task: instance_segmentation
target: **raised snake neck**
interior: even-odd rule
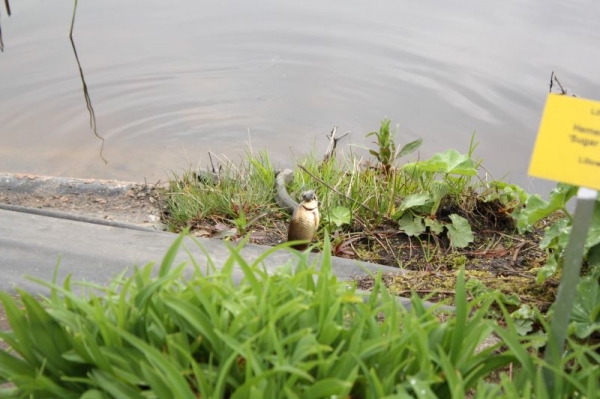
[[[294,200],[287,192],[286,185],[293,181],[293,171],[290,169],[285,169],[282,171],[277,172],[275,182],[276,195],[275,196],[276,203],[282,208],[286,210],[289,214],[293,214],[294,210],[299,206],[299,203]],[[304,208],[308,210],[312,210],[313,209]]]
[[[302,205],[303,208],[308,211],[312,211],[316,209],[319,206],[311,207],[313,208],[309,208],[304,205]]]

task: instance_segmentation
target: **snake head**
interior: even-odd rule
[[[314,190],[307,190],[309,191],[304,191],[301,196],[302,200],[302,202],[309,202],[314,201],[318,202],[317,196]]]

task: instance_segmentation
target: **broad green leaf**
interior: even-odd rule
[[[423,173],[439,173],[443,175],[454,174],[464,176],[472,176],[477,174],[477,166],[473,160],[467,156],[459,153],[455,150],[449,150],[443,153],[438,153],[428,160],[412,163],[408,163],[403,166],[402,170],[409,175],[414,178]]]
[[[530,320],[522,319],[520,320],[515,320],[515,328],[519,335],[525,336],[530,333],[533,329],[533,320]]]
[[[449,217],[453,223],[445,225],[448,231],[448,235],[451,241],[451,246],[458,248],[463,248],[467,247],[470,243],[474,241],[474,237],[468,220],[456,214],[451,214]]]
[[[435,202],[440,202],[446,195],[449,191],[450,187],[445,181],[441,181],[437,180],[432,182],[429,188],[429,190],[431,193],[432,197]]]
[[[527,200],[524,209],[518,212],[517,225],[519,232],[522,234],[529,230],[535,223],[552,213],[547,211],[548,209],[549,203],[541,198],[540,194],[533,194]]]
[[[423,219],[417,216],[413,217],[413,215],[409,213],[405,213],[398,221],[399,227],[409,236],[417,236],[425,232],[425,227],[423,223]]]
[[[568,200],[574,196],[577,191],[577,187],[559,183],[555,189],[550,192],[548,201],[543,200],[538,194],[532,195],[527,199],[525,208],[517,213],[517,225],[519,232],[523,233],[528,230],[536,223],[560,209],[565,211]]]
[[[536,314],[533,310],[529,305],[523,305],[517,310],[510,314],[515,323],[516,330],[519,334],[524,336],[531,332],[533,328],[533,323],[536,318]]]
[[[426,227],[429,227],[430,231],[437,235],[441,234],[443,231],[445,225],[441,222],[439,220],[430,218],[431,217],[427,217],[423,219]]]
[[[402,170],[411,176],[416,177],[420,174],[426,172],[433,173],[443,171],[445,170],[447,165],[443,161],[430,159],[424,161],[414,162],[405,164],[402,168]]]
[[[472,159],[465,155],[461,154],[458,151],[451,149],[443,153],[435,154],[432,158],[432,160],[442,162],[445,166],[445,170],[441,170],[440,172],[451,174],[468,175],[477,175],[476,165]]]
[[[595,246],[600,244],[600,201],[596,201],[592,218],[591,224],[589,229],[585,247],[586,251]]]
[[[407,196],[403,199],[402,203],[399,208],[400,212],[404,212],[409,209],[424,205],[433,199],[429,193],[419,193],[417,194],[412,194]]]
[[[550,277],[555,274],[558,269],[559,265],[559,254],[553,254],[547,257],[546,263],[538,272],[536,279],[537,283],[540,284]]]
[[[560,251],[565,248],[568,242],[571,230],[571,227],[568,220],[566,219],[561,219],[554,223],[548,228],[547,228],[543,237],[539,244],[540,248],[545,249],[552,249]]]
[[[558,209],[565,208],[569,200],[577,194],[578,188],[579,187],[563,183],[558,183],[555,189],[554,189],[549,193],[548,200],[551,209]]]
[[[574,302],[571,316],[571,320],[574,324],[575,328],[575,332],[578,338],[583,339],[588,337],[596,331],[600,331],[600,286],[597,279],[592,276],[588,276],[579,283],[577,289],[577,294]]]
[[[499,293],[499,300],[501,300],[504,304],[516,306],[520,305],[521,301],[518,295],[514,293],[509,294]]]
[[[335,206],[330,212],[327,218],[328,221],[332,223],[337,227],[341,227],[343,225],[351,223],[351,212],[348,208],[340,206]]]
[[[484,201],[489,202],[497,199],[506,206],[514,206],[526,202],[529,195],[526,191],[517,185],[508,183],[500,180],[495,180],[489,183],[490,191],[485,194]]]
[[[471,294],[474,297],[478,297],[491,291],[491,289],[489,288],[482,282],[478,279],[474,278],[470,278],[465,284],[467,292]]]
[[[445,181],[433,181],[428,189],[431,193],[433,201],[433,205],[431,211],[431,215],[435,215],[441,203],[441,202],[449,191],[450,187]]]
[[[600,271],[600,244],[598,244],[592,247],[591,247],[588,253],[588,264],[592,269],[596,269]]]

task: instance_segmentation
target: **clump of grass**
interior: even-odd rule
[[[219,166],[219,170],[212,179],[209,172],[200,172],[191,168],[180,175],[172,174],[165,196],[166,211],[164,216],[171,231],[180,231],[200,220],[207,218],[229,220],[235,224],[236,219],[239,224],[270,211],[276,208],[273,199],[273,187],[275,179],[275,173],[266,152],[261,152],[257,157],[251,153],[238,164],[228,160],[221,162]]]
[[[371,293],[364,296],[346,283],[340,283],[332,273],[327,241],[319,270],[303,253],[271,276],[260,265],[276,248],[250,264],[240,256],[240,247],[231,249],[231,254],[219,270],[208,258],[206,265],[190,259],[192,271],[172,262],[184,236],[179,236],[158,268],[151,264],[135,270],[132,276],[119,275],[108,287],[87,286],[86,294],[77,294],[69,277],[62,285],[39,281],[52,292],[41,304],[26,292],[19,292],[24,308],[20,309],[9,295],[0,292],[0,296],[13,330],[0,335],[11,349],[0,351],[0,383],[14,383],[0,392],[5,397],[84,398],[236,398],[259,397],[321,398],[342,397],[364,398],[399,397],[439,398],[464,397],[475,392],[475,397],[489,397],[490,392],[500,397],[524,397],[543,388],[537,376],[543,366],[530,351],[533,343],[520,338],[510,323],[503,329],[485,316],[496,298],[489,294],[467,301],[464,275],[457,276],[454,314],[441,314],[437,308],[428,308],[415,296],[408,311],[386,292],[379,276]],[[592,396],[597,388],[597,357],[590,348],[572,345],[565,360],[571,368],[558,371],[562,380],[560,389],[569,397],[576,393]],[[486,347],[480,345],[494,332],[503,340]],[[238,285],[231,276],[237,266],[243,273],[243,279]],[[515,373],[509,373],[508,365],[512,363]]]

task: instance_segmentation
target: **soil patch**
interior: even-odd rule
[[[132,183],[110,180],[76,179],[49,177],[33,175],[0,174],[0,203],[40,209],[46,209],[65,212],[76,215],[81,215],[119,222],[128,223],[164,230],[164,225],[160,222],[161,204],[159,192],[161,184]]]

